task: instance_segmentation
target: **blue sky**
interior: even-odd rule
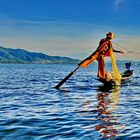
[[[93,52],[96,48],[100,39],[105,37],[105,34],[110,31],[114,32],[116,35],[114,42],[121,44],[131,50],[138,52],[140,52],[140,26],[140,17],[139,19],[140,11],[139,9],[140,5],[140,0],[0,0],[0,41],[2,46],[13,48],[20,48],[25,49],[30,51],[41,52],[51,55],[56,55],[67,56],[80,59],[84,58]]]

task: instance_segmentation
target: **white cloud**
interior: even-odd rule
[[[125,1],[123,0],[115,0],[114,3],[115,9],[119,9],[120,5]]]
[[[116,39],[113,40],[116,42],[121,44],[125,44],[130,50],[140,51],[140,47],[137,45],[140,44],[140,38],[137,34],[137,36],[127,36],[127,32],[125,31],[126,29],[110,27],[110,26],[97,25],[85,23],[68,23],[61,21],[51,21],[47,22],[47,21],[42,22],[42,21],[31,20],[19,19],[15,19],[13,20],[7,20],[9,21],[5,20],[0,20],[1,25],[0,26],[0,37],[1,45],[11,48],[20,48],[25,49],[30,51],[41,52],[50,55],[55,55],[66,56],[83,59],[89,55],[97,48],[99,40],[102,38],[104,38],[106,33],[110,31],[114,32],[116,35]],[[120,0],[116,0],[115,2],[117,7],[122,2],[124,1]],[[119,36],[124,32],[126,32],[123,36]],[[16,26],[10,26],[14,24]],[[134,33],[128,33],[130,34],[136,34]],[[4,24],[1,23],[4,22]]]
[[[1,45],[6,47],[13,48],[18,48],[25,49],[29,51],[40,52],[50,55],[66,56],[70,57],[83,59],[88,56],[97,48],[98,44],[98,43],[101,38],[97,38],[96,35],[93,35],[93,36],[81,38],[75,38],[62,36],[52,37],[48,38],[47,42],[46,40],[39,41],[31,38],[25,39],[26,38],[7,37],[0,37],[1,43]],[[140,50],[139,43],[140,45],[140,36],[130,36],[123,34],[125,35],[117,35],[117,39],[114,39],[113,42],[115,42],[126,48],[126,50],[125,50],[120,47],[114,45],[115,49],[120,50],[126,51],[129,50],[135,52],[135,54],[126,54],[123,56],[127,56],[127,58],[139,58]],[[123,55],[118,55],[116,56],[120,58]]]

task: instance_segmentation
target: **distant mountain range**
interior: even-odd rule
[[[78,63],[81,61],[77,59],[68,58],[70,57],[53,56],[48,55],[41,53],[30,52],[22,49],[15,49],[7,48],[0,46],[0,63],[15,63],[32,64],[39,64],[56,63]]]

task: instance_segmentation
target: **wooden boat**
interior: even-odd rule
[[[112,79],[98,78],[95,79],[97,80],[104,84],[104,86],[110,86],[108,87],[112,86],[110,87],[115,86],[120,86],[120,85],[116,80]],[[133,74],[133,70],[127,70],[122,73],[121,74],[121,85],[130,81],[130,77],[131,78]]]

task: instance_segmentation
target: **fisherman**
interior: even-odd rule
[[[129,63],[125,63],[126,70],[130,70],[131,64],[131,62],[127,62]]]
[[[88,65],[95,60],[99,61],[98,62],[98,71],[97,75],[99,78],[106,79],[110,78],[110,75],[105,69],[104,59],[106,56],[110,56],[110,49],[113,49],[113,51],[113,52],[120,53],[124,54],[122,53],[124,52],[120,51],[114,49],[113,48],[113,46],[111,40],[116,36],[111,32],[110,32],[106,34],[106,38],[102,39],[101,40],[99,43],[99,45],[96,51],[91,55],[80,63],[79,66],[81,66],[85,68]]]
[[[100,78],[110,78],[110,77],[109,73],[105,70],[104,57],[109,56],[110,56],[110,50],[112,47],[113,51],[114,52],[119,53],[123,53],[122,51],[114,50],[112,45],[111,40],[116,36],[111,32],[110,32],[106,34],[106,38],[102,39],[101,40],[99,44],[99,46],[96,51],[100,51],[100,56],[96,59],[98,62],[98,72],[97,76]]]
[[[112,52],[123,53],[122,51],[118,51],[113,49],[112,45],[111,40],[112,39],[114,38],[114,34],[111,32],[110,32],[106,34],[106,38],[102,39],[100,42],[98,47],[96,51],[93,52],[90,56],[85,59],[80,63],[79,63],[77,68],[69,74],[59,83],[54,87],[58,89],[59,89],[62,84],[66,81],[81,67],[85,68],[95,60],[99,61],[98,62],[98,72],[97,76],[102,79],[104,80],[104,79],[108,81],[113,80],[111,79],[115,79],[115,83],[119,83],[115,85],[120,85],[121,80],[121,76],[118,71],[115,62],[114,56]],[[110,56],[112,61],[113,71],[113,75],[114,73],[113,78],[110,73],[109,73],[105,70],[104,57],[107,57],[105,56]]]
[[[125,71],[122,76],[124,77],[132,75],[133,71],[131,68],[131,62],[127,62],[129,63],[125,63],[126,70]]]

